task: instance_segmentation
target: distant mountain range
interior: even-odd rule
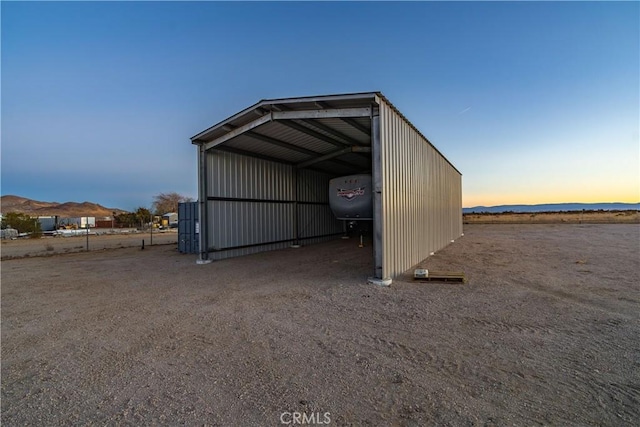
[[[4,214],[11,212],[24,213],[33,216],[47,216],[74,217],[90,216],[99,217],[111,217],[114,211],[118,214],[126,211],[115,208],[108,208],[95,203],[87,202],[78,203],[76,202],[67,202],[63,203],[38,201],[14,195],[8,195],[0,197],[0,211]]]
[[[479,213],[483,212],[490,213],[513,212],[553,212],[570,211],[593,210],[640,210],[640,203],[560,203],[556,204],[517,205],[505,205],[486,207],[488,206],[479,206],[467,208],[463,208],[463,213]]]
[[[116,208],[110,208],[91,202],[67,202],[63,203],[39,201],[13,195],[0,196],[0,212],[4,214],[11,212],[23,213],[34,216],[42,216],[57,215],[63,217],[79,217],[83,216],[110,217],[114,211],[119,214],[127,211]],[[551,212],[593,210],[640,210],[640,203],[559,203],[557,204],[515,205],[479,206],[467,208],[463,208],[463,213],[479,213],[524,212]]]

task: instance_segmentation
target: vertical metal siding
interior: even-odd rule
[[[461,176],[434,147],[416,131],[389,105],[380,100],[381,166],[383,178],[382,203],[383,245],[383,278],[391,278],[403,272],[460,236],[462,231]]]
[[[309,238],[315,236],[320,236],[343,233],[343,225],[342,221],[336,219],[329,207],[329,181],[332,177],[331,175],[303,169],[298,171],[297,197],[298,202],[298,222],[299,234],[301,239]]]
[[[293,166],[217,150],[210,150],[207,154],[207,198],[240,199],[236,200],[208,200],[208,235],[209,249],[213,251],[211,259],[220,259],[288,247],[295,238],[294,216],[296,209],[296,171]],[[342,223],[335,219],[328,206],[328,175],[305,170],[300,170],[297,177],[297,200],[304,203],[298,203],[298,223],[301,242],[305,244],[326,240],[331,235],[342,231]]]
[[[178,205],[178,242],[179,252],[188,254],[197,253],[199,250],[199,238],[196,225],[198,221],[198,202],[185,202]]]
[[[207,153],[208,169],[208,197],[223,197],[253,199],[276,200],[288,201],[293,199],[293,166],[217,150],[211,150]]]
[[[303,202],[316,202],[329,203],[329,185],[328,183],[332,176],[328,174],[303,169],[299,170],[298,181],[298,201]]]

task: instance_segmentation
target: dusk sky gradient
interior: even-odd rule
[[[262,99],[359,92],[380,91],[463,173],[463,206],[576,202],[639,202],[640,193],[640,2],[548,2],[394,3],[41,2],[1,2],[1,194],[12,194],[45,201],[93,201],[108,207],[128,209],[151,205],[154,194],[173,191],[197,198],[196,150],[188,138]]]

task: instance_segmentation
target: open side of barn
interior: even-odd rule
[[[198,148],[199,217],[205,219],[200,222],[198,263],[297,245],[315,243],[344,235],[346,224],[334,217],[329,205],[329,179],[356,174],[371,174],[373,207],[373,268],[371,282],[390,285],[391,279],[462,235],[461,174],[380,92],[364,93],[264,100],[193,136],[191,140]]]

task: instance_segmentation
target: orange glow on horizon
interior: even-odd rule
[[[623,196],[617,197],[610,195],[600,197],[596,196],[586,197],[581,197],[577,195],[574,197],[546,197],[539,195],[524,195],[520,196],[506,195],[473,195],[465,196],[463,193],[462,207],[469,208],[477,206],[484,206],[488,207],[506,205],[528,205],[551,204],[574,203],[625,203],[636,204],[640,203],[640,198],[637,194],[635,197],[631,196]]]

